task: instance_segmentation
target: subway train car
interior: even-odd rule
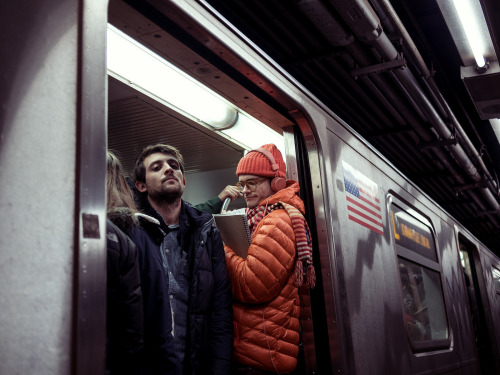
[[[245,152],[269,142],[276,143],[286,158],[288,177],[299,181],[313,235],[317,287],[302,291],[301,347],[297,374],[427,374],[500,374],[500,259],[494,247],[485,245],[462,221],[455,218],[384,155],[210,5],[204,1],[99,1],[47,0],[43,2],[18,1],[1,5],[2,56],[2,109],[0,160],[0,284],[0,374],[104,374],[106,307],[105,186],[105,151],[114,150],[130,174],[138,152],[149,144],[162,142],[174,145],[182,151],[187,165],[185,199],[195,204],[216,195],[224,186],[236,183],[235,167]],[[242,199],[231,204],[232,209],[244,206]]]

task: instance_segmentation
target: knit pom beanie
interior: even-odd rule
[[[277,172],[273,171],[271,162],[267,156],[257,149],[249,151],[240,161],[237,167],[236,174],[237,176],[242,175],[254,175],[264,177],[281,177],[286,179],[286,166],[281,154],[277,147],[273,144],[265,144],[259,148],[269,151],[273,157],[276,164],[277,164],[278,168]]]

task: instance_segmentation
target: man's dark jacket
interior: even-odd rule
[[[174,353],[174,343],[172,333],[172,323],[168,289],[168,281],[166,277],[158,249],[164,237],[164,233],[156,219],[140,214],[133,214],[131,210],[126,208],[118,208],[108,213],[108,218],[127,234],[136,246],[138,256],[144,311],[144,353],[140,371],[141,375],[180,375],[180,370],[175,366]]]
[[[136,247],[126,234],[109,220],[107,220],[107,345],[106,367],[111,375],[138,375],[144,343],[143,336],[143,302],[140,281],[139,267]]]
[[[224,250],[220,233],[215,226],[212,215],[201,211],[186,202],[182,201],[178,232],[180,245],[188,254],[188,264],[190,268],[188,317],[187,318],[187,333],[186,354],[184,362],[184,375],[201,374],[230,374],[233,339],[232,299],[230,281],[226,267]],[[164,231],[168,232],[168,227],[164,222],[161,216],[152,208],[147,199],[142,199],[140,205],[142,212],[159,220]],[[161,247],[157,247],[158,255]]]

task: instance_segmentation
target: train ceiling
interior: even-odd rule
[[[291,1],[207,0],[202,2],[211,6],[311,92],[350,126],[366,139],[400,170],[488,246],[500,255],[500,213],[498,179],[500,172],[500,145],[484,113],[478,111],[477,102],[461,79],[460,68],[463,64],[436,0],[370,0],[297,0]],[[190,21],[169,15],[168,4],[159,0],[146,2],[130,0],[129,4],[194,50],[221,71],[198,78],[205,80],[215,77],[220,81],[226,75],[231,76],[251,93],[265,92],[258,75],[242,74],[243,66],[231,67],[231,55],[221,47],[217,56],[214,52],[214,40],[205,39],[201,30],[186,25]],[[491,21],[500,19],[500,2],[496,0],[482,0],[496,55],[500,56],[500,25]],[[499,90],[492,75],[476,82],[475,92],[489,93],[487,100],[500,101]],[[275,109],[285,115],[283,103],[274,102],[268,91],[264,95]],[[156,34],[151,30],[144,30],[143,40]],[[113,6],[119,0],[111,0],[110,19]],[[184,66],[186,70],[195,71],[195,67]]]

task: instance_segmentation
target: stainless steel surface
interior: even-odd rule
[[[79,36],[77,60],[78,80],[76,87],[78,96],[77,115],[76,174],[77,194],[75,222],[77,230],[76,267],[74,314],[74,370],[76,374],[101,374],[105,366],[106,330],[106,261],[107,257],[106,246],[106,192],[105,188],[106,172],[106,110],[107,106],[106,57],[107,0],[81,2],[78,30]]]
[[[345,193],[342,186],[338,183],[335,203],[340,219],[340,246],[336,271],[340,278],[341,289],[340,294],[346,297],[342,305],[344,321],[344,330],[348,333],[344,345],[351,348],[348,355],[348,371],[356,374],[375,373],[423,374],[433,369],[440,368],[459,373],[466,370],[475,360],[473,341],[470,336],[471,330],[471,323],[462,319],[463,314],[467,314],[467,301],[464,294],[455,288],[456,284],[455,277],[460,274],[452,222],[439,215],[439,209],[433,206],[423,195],[418,200],[402,188],[402,182],[396,174],[381,174],[376,158],[367,158],[363,149],[356,149],[342,143],[332,136],[330,152],[335,152],[339,160],[343,160],[354,166],[366,176],[378,184],[384,222],[384,236],[363,227],[347,218],[347,208],[343,197]],[[385,203],[388,191],[393,191],[402,201],[411,204],[418,210],[424,210],[429,217],[435,230],[441,268],[440,272],[444,289],[450,330],[453,336],[454,345],[444,350],[415,355],[408,344],[399,289],[398,270],[392,238],[391,227]],[[343,179],[342,166],[337,164],[332,177],[337,181]]]
[[[500,351],[500,325],[498,322],[497,318],[500,314],[499,294],[498,286],[495,285],[493,279],[493,267],[500,271],[500,261],[499,259],[484,251],[484,249],[480,249],[482,258],[482,276],[484,283],[485,290],[483,290],[484,307],[485,311],[491,313],[486,313],[487,328],[489,335],[490,343],[492,352],[496,354]],[[500,365],[497,360],[495,368],[496,372],[500,371]]]
[[[75,193],[76,165],[77,70],[76,63],[78,40],[78,1],[49,0],[41,2],[20,0],[15,2],[2,2],[0,6],[0,31],[2,39],[0,111],[0,264],[0,374],[15,374],[65,375],[71,373],[72,361],[72,339],[75,245]]]
[[[320,317],[325,321],[313,323],[323,330],[321,337],[316,337],[314,342],[308,342],[309,347],[304,349],[318,352],[316,368],[313,373],[326,371],[322,366],[326,366],[334,373],[343,373],[345,369],[346,358],[348,351],[342,343],[345,342],[345,333],[342,328],[342,324],[345,318],[341,309],[342,302],[339,298],[339,270],[336,265],[338,254],[334,249],[339,245],[338,226],[336,211],[329,209],[328,199],[334,199],[328,190],[324,188],[328,183],[331,174],[330,155],[322,151],[326,144],[327,132],[312,119],[306,118],[300,110],[295,110],[290,112],[303,135],[307,154],[300,156],[308,159],[309,170],[304,173],[309,173],[311,181],[310,187],[313,201],[305,203],[313,206],[316,226],[317,245],[319,250],[317,262],[320,266],[316,270],[318,277],[318,289],[320,288],[321,300],[323,304],[324,315]],[[320,358],[321,351],[326,351],[326,358]],[[320,122],[325,119],[319,117],[315,119]],[[319,285],[320,279],[323,285]],[[326,365],[323,361],[329,361]],[[317,295],[312,297],[318,299]]]

